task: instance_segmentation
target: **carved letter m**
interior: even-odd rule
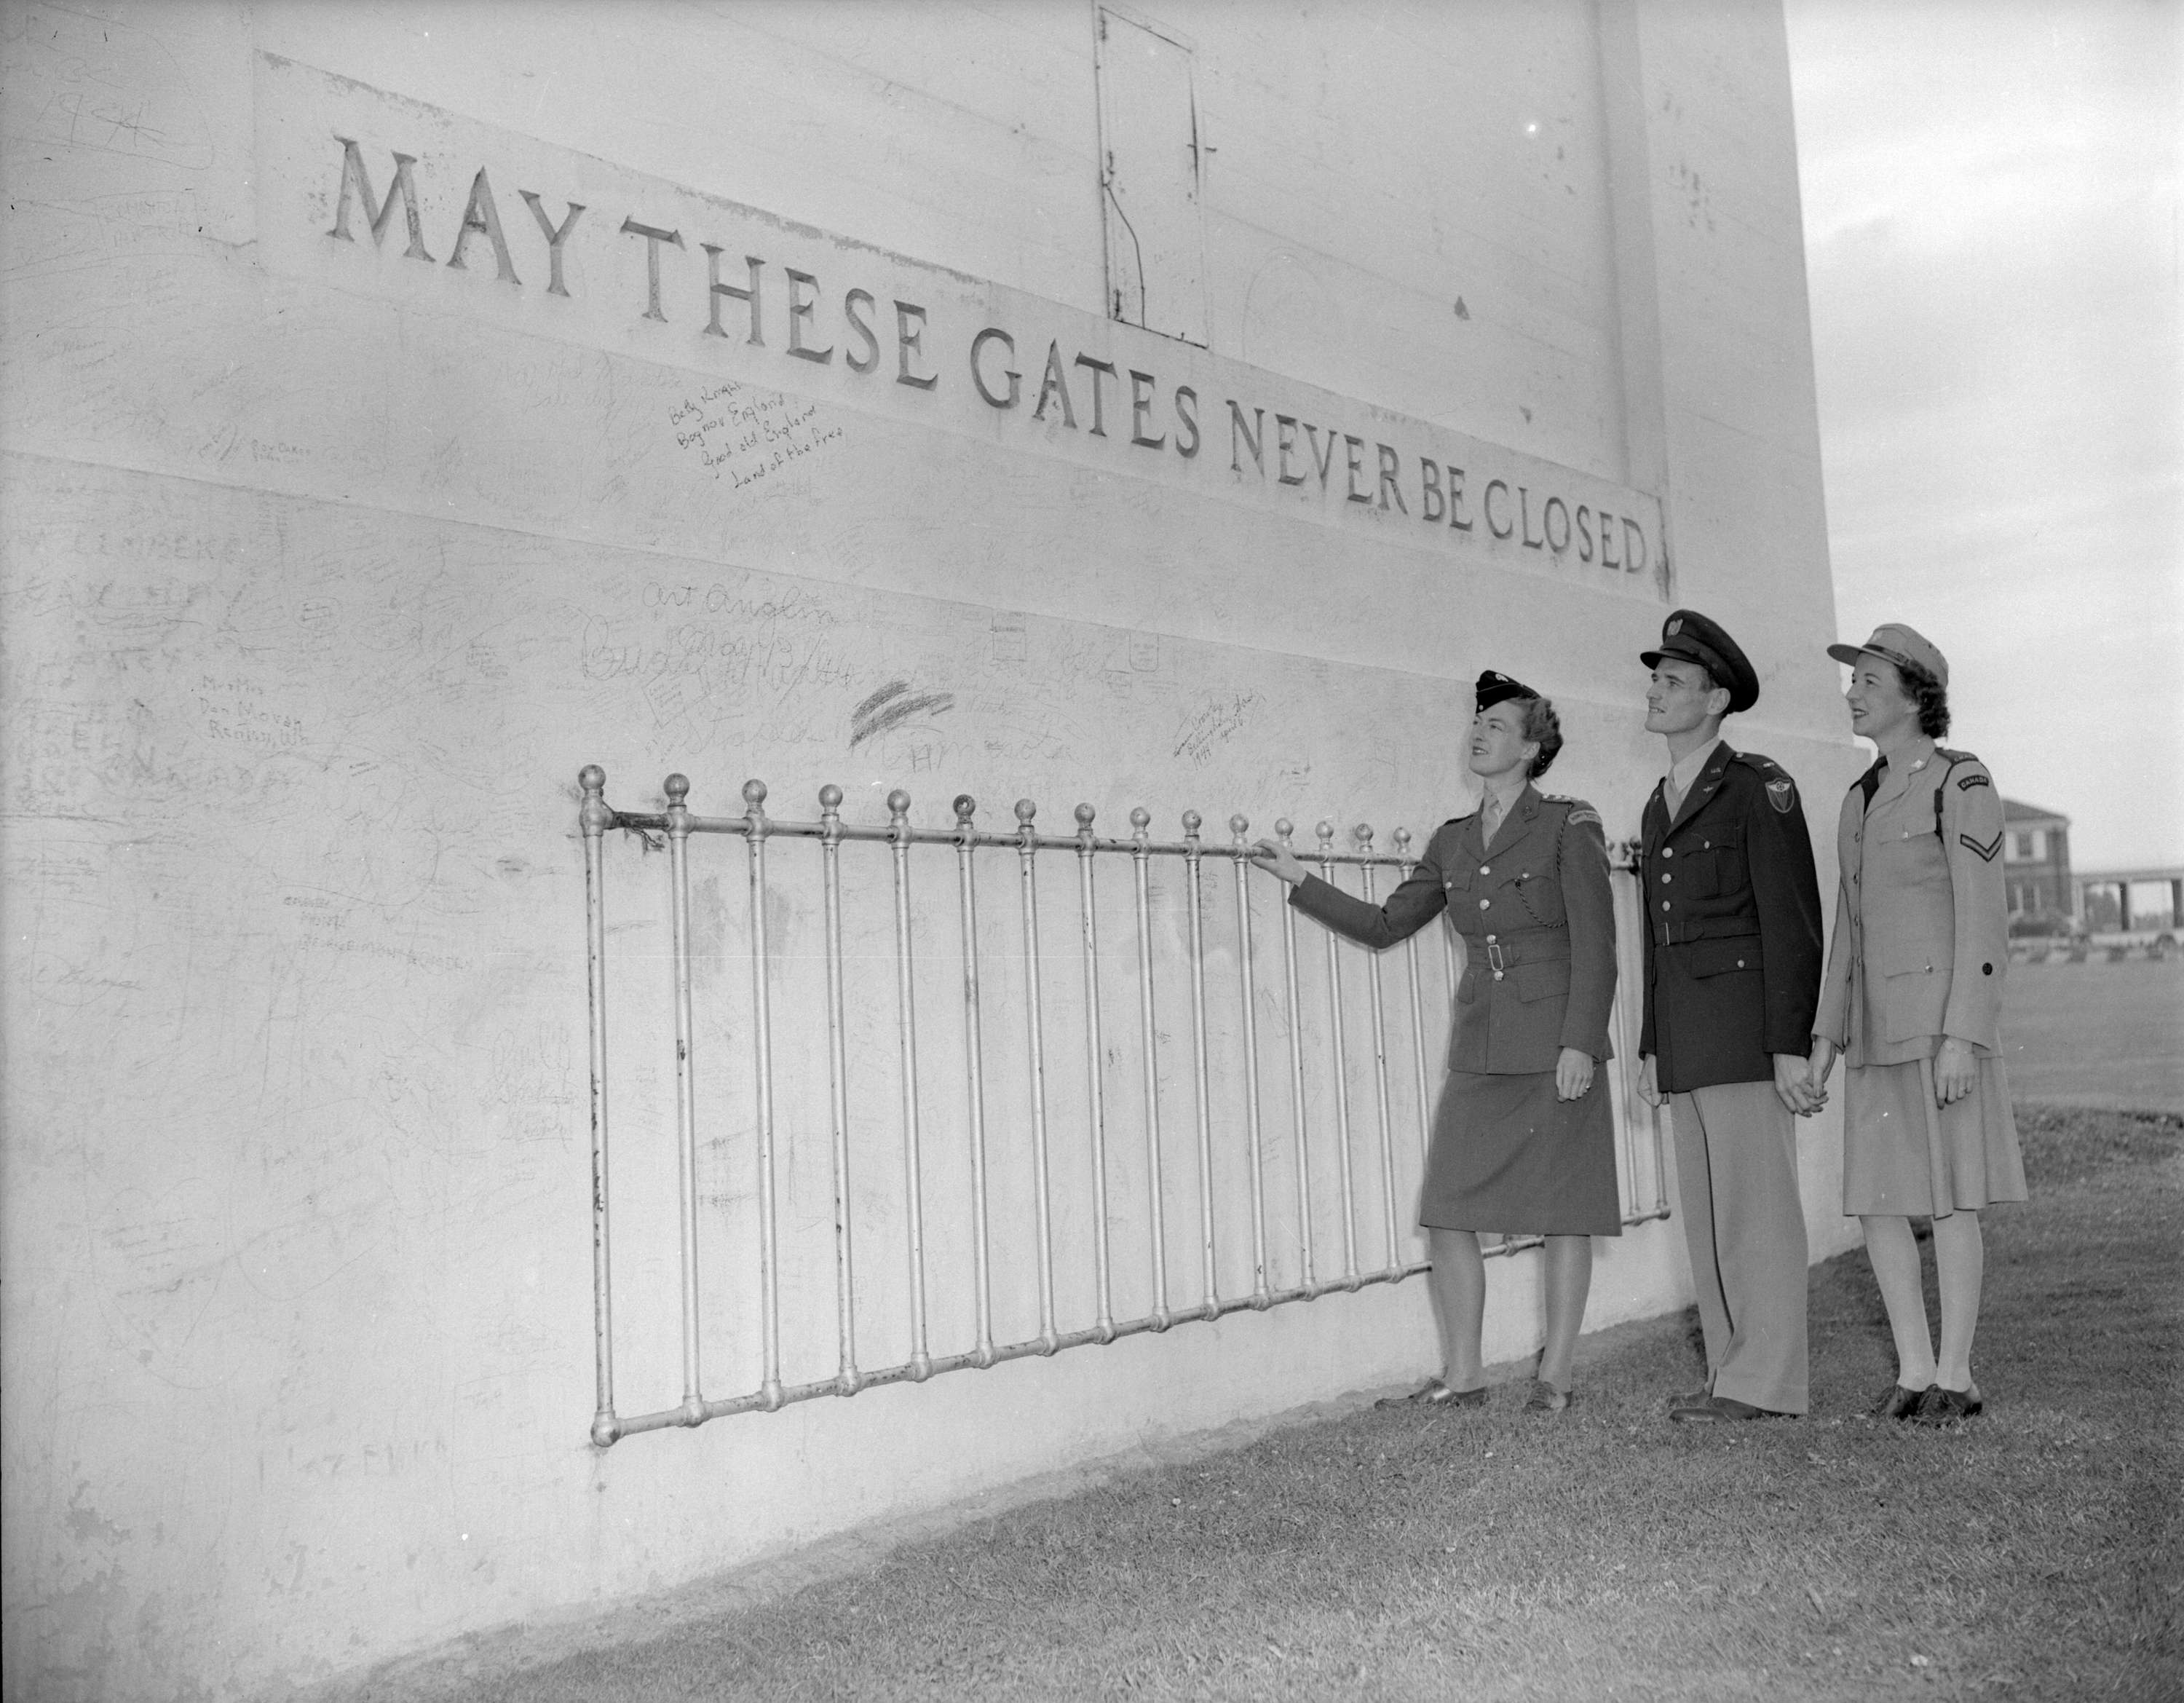
[[[428,262],[432,260],[423,243],[418,199],[412,174],[415,157],[394,152],[394,176],[383,202],[373,211],[374,197],[357,142],[337,137],[344,149],[336,218],[329,236],[354,242],[348,226],[353,196],[361,198],[376,245],[381,243],[398,196],[403,204],[408,238],[407,256]]]

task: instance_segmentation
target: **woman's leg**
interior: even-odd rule
[[[1971,1387],[1970,1363],[1981,1300],[1983,1276],[1983,1239],[1977,1211],[1962,1209],[1932,1221],[1942,1318],[1941,1354],[1935,1381],[1945,1388],[1961,1391]]]
[[[1568,1392],[1572,1387],[1572,1364],[1588,1296],[1592,1265],[1592,1241],[1589,1235],[1549,1235],[1546,1239],[1546,1337],[1537,1376],[1558,1391]]]
[[[1906,1389],[1920,1390],[1935,1381],[1936,1364],[1924,1298],[1919,1255],[1908,1217],[1862,1214],[1860,1220],[1870,1264],[1887,1311],[1898,1361],[1897,1384]]]
[[[1484,1260],[1478,1237],[1475,1232],[1428,1227],[1428,1242],[1432,1264],[1429,1287],[1445,1354],[1443,1382],[1458,1393],[1481,1388],[1485,1385],[1481,1347],[1485,1285]]]

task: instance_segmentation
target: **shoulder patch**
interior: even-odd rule
[[[1992,787],[1991,779],[1985,772],[1974,772],[1960,777],[1956,784],[1958,790],[1968,790],[1979,787]]]
[[[1778,813],[1788,814],[1797,801],[1794,782],[1786,774],[1778,774],[1766,782],[1765,790],[1769,803]]]
[[[1985,861],[1992,863],[2002,848],[2003,835],[1998,831],[1990,842],[1982,843],[1968,834],[1960,834],[1959,840],[1961,844]]]
[[[1567,819],[1569,824],[1581,824],[1588,823],[1604,825],[1600,813],[1588,806],[1580,805],[1571,812]]]

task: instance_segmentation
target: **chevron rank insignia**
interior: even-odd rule
[[[1796,801],[1794,782],[1786,775],[1767,781],[1765,789],[1769,802],[1777,812],[1786,814],[1791,811]]]
[[[2003,835],[1998,831],[1991,841],[1983,844],[1968,834],[1960,834],[1960,843],[1984,860],[1991,863],[2002,849]]]
[[[1597,812],[1590,808],[1580,808],[1571,812],[1567,819],[1569,824],[1580,824],[1586,823],[1602,824],[1602,818]]]
[[[1958,790],[1968,790],[1979,787],[1992,787],[1991,777],[1982,773],[1972,773],[1959,778],[1957,783]]]

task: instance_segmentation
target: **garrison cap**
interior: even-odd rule
[[[1937,648],[1915,630],[1903,623],[1886,623],[1877,628],[1863,647],[1839,644],[1828,646],[1828,654],[1836,660],[1855,666],[1861,654],[1875,654],[1900,668],[1911,667],[1930,676],[1938,685],[1947,687],[1949,674],[1946,660]]]
[[[1730,713],[1748,710],[1759,697],[1759,684],[1755,670],[1734,639],[1715,622],[1698,611],[1685,609],[1673,611],[1665,622],[1659,648],[1641,653],[1641,660],[1652,669],[1666,656],[1695,663],[1704,668],[1717,685],[1730,692]]]
[[[1513,699],[1535,699],[1542,695],[1533,689],[1503,673],[1490,670],[1482,673],[1478,678],[1475,689],[1475,712],[1482,712],[1492,706]]]

